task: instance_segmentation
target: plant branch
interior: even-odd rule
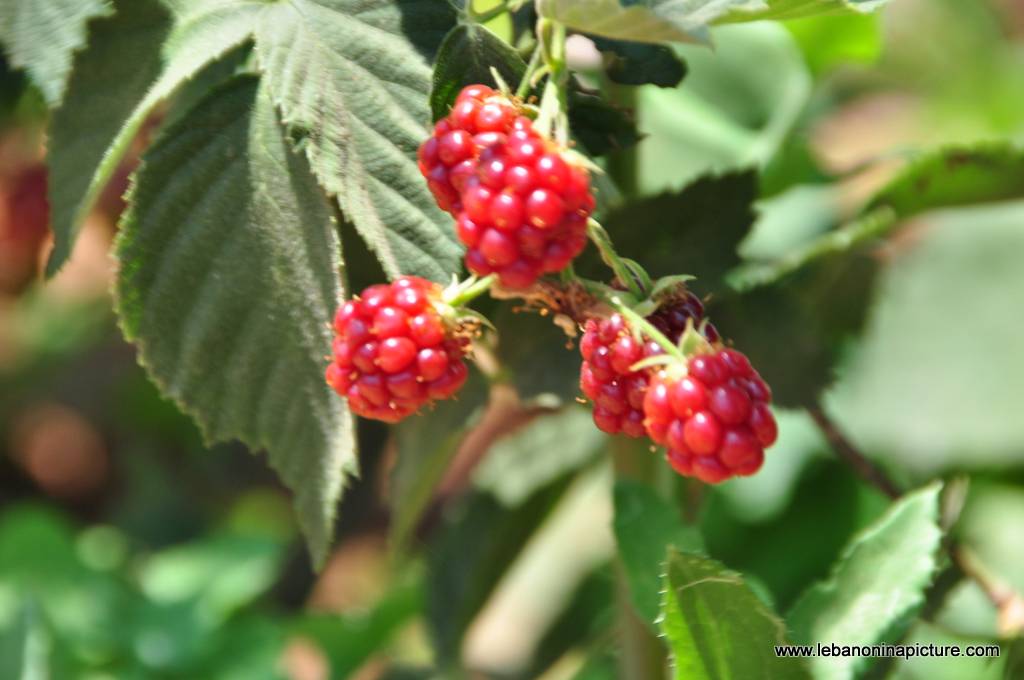
[[[852,468],[857,475],[891,499],[898,499],[902,494],[900,489],[885,473],[858,450],[824,411],[819,403],[807,408],[808,413],[831,445],[838,456]]]
[[[950,554],[953,562],[962,574],[976,582],[997,610],[1003,609],[1015,596],[1014,590],[989,571],[980,560],[975,552],[962,544],[953,544],[950,549]]]

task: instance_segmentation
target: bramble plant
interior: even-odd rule
[[[424,593],[402,598],[393,622],[383,601],[381,631],[422,612],[431,622],[431,678],[474,672],[466,641],[487,600],[562,509],[594,488],[611,491],[614,571],[578,578],[564,614],[578,625],[539,639],[530,665],[504,677],[655,678],[701,679],[898,677],[890,660],[787,658],[772,651],[782,643],[870,645],[921,640],[955,583],[970,582],[993,602],[1005,640],[1024,631],[1024,601],[953,534],[965,481],[889,464],[873,450],[867,457],[833,417],[832,388],[867,318],[882,256],[902,224],[928,211],[1024,197],[1024,154],[1008,143],[936,150],[861,186],[855,200],[770,205],[809,183],[827,193],[843,179],[818,167],[798,126],[843,93],[842,83],[811,97],[812,77],[857,54],[861,31],[878,40],[876,14],[887,0],[487,0],[5,0],[0,7],[0,42],[10,66],[24,70],[47,106],[48,192],[53,243],[44,270],[52,278],[68,263],[80,230],[134,146],[146,146],[131,176],[115,242],[115,307],[121,330],[160,393],[196,422],[208,443],[237,440],[261,452],[289,490],[314,570],[330,559],[339,504],[359,471],[358,441],[388,439],[390,548],[396,569],[426,576]],[[780,534],[743,533],[715,508],[752,490],[749,503],[791,497],[802,460],[790,458],[802,435],[833,451],[860,486],[822,492],[804,515],[828,516],[833,502],[855,507],[810,568],[782,576],[779,565],[804,548]],[[773,568],[747,568],[736,546],[774,544]],[[778,237],[757,212],[799,225]],[[709,51],[718,36],[737,36],[738,51]],[[575,652],[580,659],[569,675],[553,671]],[[832,529],[813,523],[815,540]],[[355,672],[348,658],[335,673]]]

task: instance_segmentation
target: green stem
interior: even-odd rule
[[[455,290],[451,298],[445,301],[452,307],[462,307],[489,290],[497,279],[496,274],[491,274],[483,278],[475,281],[471,278]]]
[[[600,223],[591,218],[588,222],[588,236],[598,249],[604,262],[612,269],[616,276],[629,290],[633,295],[642,300],[646,297],[646,292],[636,279],[631,270],[616,252],[609,235]]]
[[[561,145],[566,146],[569,140],[567,95],[569,74],[565,54],[566,30],[564,25],[541,17],[537,27],[539,46],[544,63],[549,73],[541,104],[541,114],[538,121],[553,126],[553,136]]]
[[[613,305],[630,323],[633,329],[641,332],[655,342],[670,356],[682,362],[686,362],[686,357],[682,350],[643,317],[624,304],[617,297],[611,300]]]
[[[527,67],[515,93],[517,98],[524,99],[532,88],[531,81],[538,68],[541,64],[541,49],[539,44],[534,50],[527,65]]]

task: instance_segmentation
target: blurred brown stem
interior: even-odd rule
[[[824,411],[819,403],[807,409],[809,414],[833,448],[836,454],[853,469],[856,474],[891,499],[898,499],[902,494],[901,490],[886,474],[859,451]]]

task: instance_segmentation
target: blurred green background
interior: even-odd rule
[[[507,348],[510,365],[529,355],[533,369],[517,373],[517,392],[491,389],[491,405],[471,421],[476,439],[440,459],[455,462],[436,492],[419,488],[395,462],[396,451],[434,461],[431,451],[464,424],[478,402],[471,397],[391,436],[382,426],[360,423],[362,476],[344,496],[334,555],[323,573],[313,574],[292,519],[288,496],[260,459],[238,446],[205,447],[193,425],[151,386],[116,327],[108,291],[114,264],[108,253],[131,164],[126,164],[89,220],[69,265],[52,282],[40,282],[39,266],[47,247],[44,153],[45,106],[24,77],[0,61],[0,678],[373,678],[428,677],[437,661],[456,657],[478,677],[608,678],[615,664],[604,651],[615,634],[610,482],[606,440],[574,406],[549,416],[551,396],[573,382],[571,354]],[[690,71],[678,88],[607,86],[610,95],[635,108],[638,128],[649,137],[615,162],[634,164],[638,198],[681,188],[709,172],[761,170],[757,222],[739,249],[749,264],[784,257],[854,216],[916,153],[950,146],[1024,142],[1024,3],[1013,0],[895,0],[879,15],[737,25],[713,30],[715,49],[680,47]],[[966,507],[955,531],[1009,588],[1024,593],[1024,202],[997,202],[919,213],[870,255],[880,268],[859,340],[845,340],[826,408],[862,450],[907,488],[937,476],[971,475]],[[813,581],[825,575],[849,537],[883,512],[886,500],[838,463],[804,411],[779,409],[781,438],[760,474],[707,491],[698,519],[709,553],[747,576],[782,611]],[[1011,643],[1024,621],[1003,620],[975,583],[962,583],[929,622],[915,625],[908,640],[941,642],[1001,639],[1007,651],[999,661],[901,661],[875,670],[883,678],[950,680],[1013,677]],[[773,350],[763,372],[795,383],[815,369],[796,347],[771,347],[771,333],[741,346]],[[507,315],[498,324],[512,332],[564,343],[537,318]],[[389,532],[411,533],[422,550],[398,559],[388,547]],[[429,508],[423,521],[394,528],[404,504]],[[718,325],[728,336],[744,334],[727,309]],[[585,42],[572,48],[581,70],[593,69]],[[728,205],[710,205],[702,214],[728,216]],[[768,308],[761,323],[788,323]],[[659,254],[624,250],[640,261]]]

